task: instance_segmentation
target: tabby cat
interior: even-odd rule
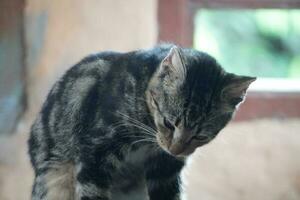
[[[32,127],[29,142],[29,151],[35,172],[35,177],[31,200],[165,200],[179,200],[181,187],[180,174],[186,159],[197,148],[210,142],[231,119],[237,106],[243,99],[248,87],[256,78],[226,73],[214,58],[204,53],[191,49],[183,48],[173,45],[160,45],[152,49],[135,51],[127,53],[104,52],[85,58],[69,70],[65,74],[52,88],[35,122]]]

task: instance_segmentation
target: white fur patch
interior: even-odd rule
[[[47,174],[45,176],[46,183],[47,189],[47,200],[74,200],[74,165],[70,163],[65,163],[67,164],[60,165],[55,168],[48,170]]]

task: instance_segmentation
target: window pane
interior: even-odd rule
[[[207,52],[217,58],[217,59],[227,71],[239,74],[250,75],[261,77],[300,78],[300,10],[265,9],[251,10],[214,10],[202,9],[197,12],[195,19],[195,25],[194,44],[195,48]]]

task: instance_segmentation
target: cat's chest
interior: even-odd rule
[[[128,181],[132,180],[137,181],[143,177],[144,171],[144,164],[151,154],[152,149],[148,146],[143,146],[137,149],[133,149],[129,150],[118,168],[118,169],[115,175],[115,179],[118,179],[118,183],[121,184]]]
[[[132,150],[127,154],[119,167],[118,171],[114,174],[113,179],[113,183],[114,199],[123,199],[124,196],[131,197],[129,198],[133,200],[137,199],[141,200],[146,199],[147,195],[145,179],[144,172],[144,165],[145,161],[149,158],[149,155],[151,155],[152,149],[147,146],[145,146],[138,149]]]
[[[148,158],[151,154],[152,150],[151,146],[146,145],[144,146],[139,147],[141,148],[133,149],[129,150],[128,154],[125,157],[123,164],[125,165],[129,164],[130,165],[134,164],[132,165],[140,166],[144,164],[144,163]]]
[[[128,180],[134,178],[134,176],[141,176],[144,172],[144,164],[145,162],[149,157],[152,153],[153,149],[146,145],[136,149],[130,149],[126,155],[123,160],[120,164],[119,169],[116,175],[119,176],[120,176]]]

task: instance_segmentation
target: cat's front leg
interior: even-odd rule
[[[164,155],[154,158],[152,158],[151,162],[147,163],[146,168],[146,177],[148,192],[150,200],[180,200],[180,186],[181,184],[180,175],[179,175],[184,163],[181,161],[174,158],[169,155]]]
[[[159,180],[149,180],[148,178],[147,183],[148,191],[150,200],[180,200],[180,180],[179,176],[174,177],[169,179]]]
[[[76,192],[76,200],[111,200],[111,188],[113,184],[113,179],[112,181],[113,173],[116,171],[120,161],[115,151],[111,151],[112,147],[108,146],[104,143],[96,147],[91,145],[89,146],[85,146],[86,149],[82,150],[83,153],[80,158],[76,167],[76,184],[75,188]]]
[[[111,177],[111,170],[108,165],[105,164],[100,167],[94,166],[93,164],[87,163],[80,163],[77,172],[75,187],[75,190],[76,196],[75,200],[110,200],[111,198],[110,190],[112,182]]]

